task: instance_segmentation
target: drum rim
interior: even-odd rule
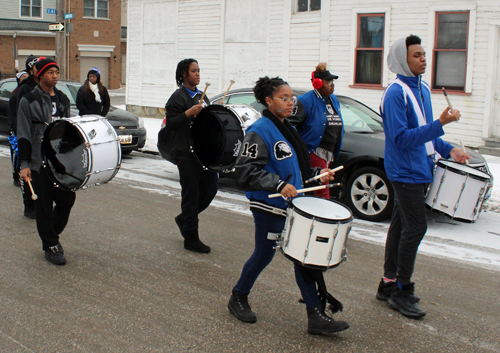
[[[469,176],[472,178],[483,181],[487,181],[491,180],[491,177],[487,173],[469,166],[464,165],[455,161],[453,161],[445,159],[440,159],[437,163],[438,166],[444,169],[449,169],[454,172],[461,175]],[[467,167],[471,169],[475,172],[480,173],[484,175],[484,178],[483,176],[472,173],[470,173],[464,170],[454,167],[454,165],[459,165]]]
[[[212,172],[221,173],[225,173],[230,172],[233,170],[236,163],[236,157],[234,162],[228,165],[218,165],[208,166],[200,160],[194,150],[194,140],[191,132],[194,121],[192,121],[189,126],[189,147],[191,154],[194,158],[197,163],[204,169]],[[241,118],[231,109],[219,104],[213,104],[209,105],[202,110],[203,111],[210,113],[211,110],[229,113],[238,120],[240,124],[242,136],[241,141],[243,141],[244,135]],[[218,117],[217,118],[221,127],[222,125]],[[218,157],[223,154],[221,152]],[[198,117],[202,114],[200,113]]]
[[[308,268],[320,270],[330,269],[338,266],[343,262],[342,260],[335,264],[329,265],[316,265],[303,262],[289,255],[281,250],[282,254],[288,259],[295,263]]]
[[[347,206],[335,200],[322,199],[336,204],[337,204],[345,208],[350,213],[350,217],[339,219],[329,219],[312,215],[303,210],[299,208],[299,206],[293,204],[293,201],[299,198],[318,198],[318,197],[307,195],[298,196],[291,200],[288,207],[291,208],[300,215],[305,217],[309,219],[313,218],[319,222],[323,223],[332,224],[338,224],[336,223],[344,224],[352,222],[353,218],[353,213]]]

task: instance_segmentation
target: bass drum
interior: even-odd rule
[[[244,135],[244,123],[251,121],[255,121],[260,115],[254,108],[244,105],[210,105],[202,110],[198,116],[191,121],[190,128],[190,149],[198,163],[206,170],[221,173],[228,173],[233,171],[233,168],[240,151]]]
[[[42,147],[43,157],[43,164],[55,186],[68,191],[74,191],[96,185],[100,185],[109,182],[117,173],[121,164],[121,148],[120,141],[114,129],[106,119],[95,115],[86,115],[82,117],[63,118],[52,123],[45,129]]]

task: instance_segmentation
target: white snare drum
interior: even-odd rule
[[[96,185],[100,185],[109,181],[117,174],[121,163],[121,150],[120,141],[113,127],[106,119],[96,115],[86,115],[82,117],[63,118],[52,123],[45,130],[42,148],[43,152],[44,166],[47,167],[48,174],[55,186],[65,190],[74,191]]]
[[[434,177],[433,182],[429,187],[425,202],[433,209],[441,212],[455,219],[473,222],[477,220],[479,216],[491,178],[488,174],[468,166],[452,161],[442,159],[438,161]]]
[[[340,203],[322,198],[310,196],[299,196],[290,201],[285,226],[278,244],[283,254],[291,260],[307,267],[326,269],[336,266],[347,258],[345,246],[351,227],[353,217],[351,211]]]

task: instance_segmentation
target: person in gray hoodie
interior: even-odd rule
[[[425,311],[418,304],[419,298],[414,292],[415,285],[411,280],[418,248],[427,230],[425,199],[426,186],[433,181],[434,160],[440,155],[445,158],[453,157],[456,161],[463,163],[471,157],[461,150],[454,147],[440,138],[444,134],[443,125],[459,120],[460,112],[447,107],[434,122],[429,85],[420,79],[426,68],[425,51],[418,36],[411,35],[395,42],[391,48],[388,57],[389,70],[397,74],[396,80],[387,87],[381,101],[380,108],[385,135],[384,168],[394,190],[394,205],[391,223],[386,240],[384,274],[380,282],[376,296],[378,300],[388,301],[390,306],[409,318],[419,318],[425,315]]]
[[[61,188],[55,187],[48,174],[47,169],[42,163],[42,140],[46,127],[56,119],[70,116],[70,102],[67,96],[55,87],[59,78],[59,68],[56,62],[51,59],[41,57],[36,64],[37,74],[39,83],[32,92],[25,95],[20,101],[17,119],[19,158],[21,171],[20,176],[25,183],[32,182],[32,186],[38,197],[35,201],[35,208],[37,229],[42,242],[42,248],[45,253],[45,258],[50,262],[57,265],[64,265],[66,261],[63,248],[59,241],[59,235],[64,229],[68,221],[71,209],[75,201],[75,192],[62,190]]]

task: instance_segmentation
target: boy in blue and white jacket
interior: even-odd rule
[[[394,206],[391,224],[387,236],[385,254],[384,275],[380,283],[376,297],[380,300],[388,301],[390,306],[408,317],[417,318],[425,316],[425,311],[418,305],[419,297],[414,294],[414,284],[410,282],[419,245],[427,230],[425,203],[425,186],[433,180],[434,158],[438,153],[445,158],[453,157],[457,161],[463,163],[471,157],[460,149],[455,148],[440,138],[444,134],[443,125],[459,120],[460,112],[447,107],[435,122],[433,118],[429,85],[421,80],[421,75],[426,71],[426,62],[425,53],[419,37],[413,35],[396,41],[390,50],[388,57],[389,70],[397,74],[397,78],[385,91],[381,101],[380,108],[386,137],[384,163],[385,169],[394,191]]]

